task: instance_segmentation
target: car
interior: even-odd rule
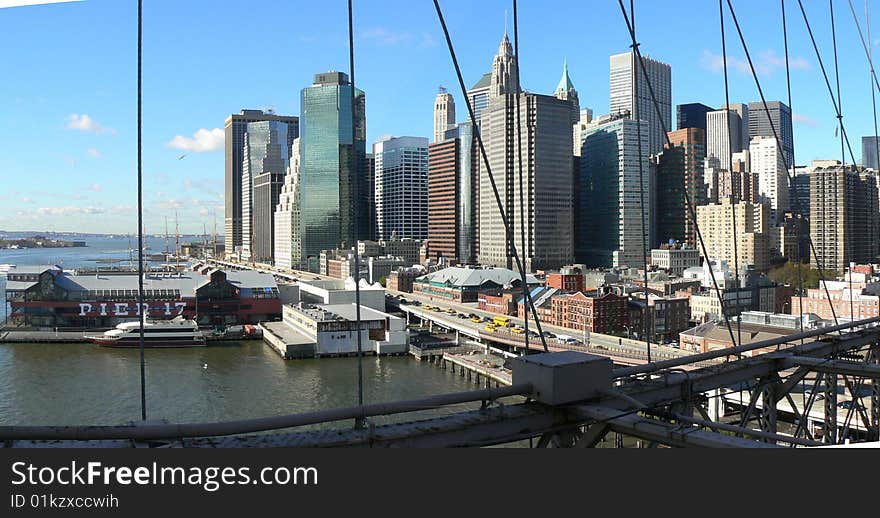
[[[511,332],[515,334],[524,334],[525,332],[526,331],[522,328],[518,327],[515,327],[511,329]]]
[[[412,302],[413,305],[418,306],[422,306],[422,303],[420,301],[416,300]]]
[[[487,325],[484,329],[488,332],[496,332],[496,328],[497,329],[494,325]]]
[[[841,401],[837,406],[840,408],[849,410],[851,408],[855,405],[857,409],[863,408],[861,407],[863,406],[858,403],[851,400]]]
[[[457,318],[462,319],[467,319],[468,317],[466,315],[462,314],[457,314]]]
[[[556,335],[548,331],[545,331],[543,334],[545,338],[556,338]]]
[[[431,311],[438,312],[442,312],[443,310],[441,308],[437,307],[433,307],[432,306]]]
[[[446,313],[451,314],[455,314],[456,312],[455,310],[451,308],[447,308],[445,311]]]
[[[482,321],[480,318],[476,317],[471,317],[470,320],[471,322],[476,323],[481,323]]]

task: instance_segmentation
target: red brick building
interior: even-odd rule
[[[547,275],[546,283],[548,288],[555,288],[572,292],[582,292],[585,290],[583,274],[577,273],[551,273]]]
[[[627,320],[627,298],[610,293],[605,295],[588,295],[580,292],[574,294],[557,296],[551,299],[552,324],[576,330],[608,334],[616,334],[623,330]]]

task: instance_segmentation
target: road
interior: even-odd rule
[[[400,296],[410,301],[415,300],[445,309],[450,308],[467,315],[472,313],[482,317],[492,318],[501,315],[477,309],[477,303],[458,303],[447,300],[415,293],[405,293],[394,290],[385,289],[389,296]],[[587,333],[586,342],[589,346],[612,348],[629,352],[635,355],[642,356],[647,356],[647,346],[646,342],[597,333]],[[584,333],[579,331],[557,326],[542,323],[542,329],[557,335],[570,336],[580,341],[579,346],[584,344]],[[670,357],[681,357],[691,354],[676,348],[651,343],[652,360],[655,356]],[[485,329],[486,323],[476,324],[467,319],[462,319],[440,312],[436,312],[437,319],[447,319],[452,322],[469,327],[486,335]],[[505,329],[500,327],[497,332],[499,338],[517,337]],[[533,348],[541,348],[541,340],[532,336],[529,340],[529,346]],[[557,348],[560,344],[554,339],[547,339],[548,347]],[[523,320],[515,317],[510,317],[513,323],[524,326]],[[529,319],[529,330],[536,331],[534,320]]]

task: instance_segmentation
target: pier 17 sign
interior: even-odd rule
[[[84,317],[109,316],[136,316],[141,314],[137,302],[129,303],[101,303],[97,304],[81,303],[79,305],[80,311],[79,316]],[[182,315],[187,308],[187,302],[176,301],[178,302],[166,302],[150,304],[144,303],[143,308],[146,315],[155,314],[161,314],[167,316],[173,316]]]

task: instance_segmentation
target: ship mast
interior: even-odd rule
[[[167,216],[165,216],[165,243],[166,247],[165,250],[165,254],[166,262],[169,254],[169,244],[168,225]]]
[[[175,248],[175,269],[179,274],[179,259],[180,253],[179,240],[180,236],[179,231],[179,225],[178,214],[175,210],[175,231],[176,235]]]

